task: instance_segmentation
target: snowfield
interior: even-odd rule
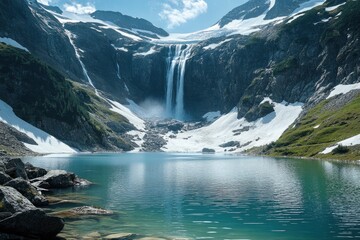
[[[219,145],[232,141],[236,141],[240,142],[240,148],[236,149],[236,152],[241,152],[248,149],[265,145],[277,140],[288,127],[295,121],[302,111],[302,103],[289,104],[285,102],[280,103],[276,103],[265,97],[264,101],[272,102],[276,111],[254,122],[249,122],[244,119],[237,119],[237,110],[235,109],[229,113],[220,117],[213,123],[205,127],[189,131],[176,134],[176,138],[170,137],[174,133],[168,133],[164,138],[169,142],[161,149],[168,152],[201,152],[203,148],[211,148],[219,152],[223,152],[226,150],[220,147]],[[231,147],[225,149],[227,150],[231,150]]]
[[[209,45],[202,48],[205,50],[210,50],[208,49],[212,50],[215,49],[220,46],[227,42],[231,41],[233,39],[229,38],[231,39],[227,39],[218,43],[209,44]]]
[[[345,94],[353,90],[355,90],[360,89],[360,83],[356,83],[354,84],[345,85],[341,84],[337,85],[330,93],[328,97],[325,99],[329,99],[337,95],[341,94]]]
[[[25,134],[32,139],[38,144],[36,145],[28,144],[24,143],[25,146],[34,152],[45,154],[56,153],[76,153],[76,151],[67,145],[45,132],[35,127],[24,121],[15,115],[12,108],[7,104],[0,99],[0,121],[1,121],[13,127],[20,132]]]
[[[20,44],[14,40],[13,39],[4,37],[5,38],[1,37],[0,38],[0,42],[1,42],[14,47],[17,48],[24,50],[28,52],[30,51],[28,49],[24,47]]]
[[[360,134],[349,138],[337,143],[336,145],[327,148],[320,154],[328,154],[330,153],[336,148],[340,145],[344,146],[348,146],[359,145],[360,143]]]

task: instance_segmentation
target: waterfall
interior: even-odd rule
[[[119,80],[121,80],[120,69],[118,62],[117,64],[117,76]]]
[[[185,72],[186,62],[190,56],[192,45],[183,45],[179,44],[177,45],[170,45],[168,54],[167,63],[166,88],[166,116],[171,117],[182,120],[185,118],[184,101],[184,88]]]
[[[81,57],[79,51],[80,51],[75,45],[72,38],[73,38],[73,34],[70,32],[66,30],[65,31],[65,32],[69,39],[70,43],[73,47],[75,51],[76,58],[77,58],[82,68],[83,72],[84,75],[89,84],[93,87],[97,96],[99,96],[98,90],[95,87],[86,69],[85,65],[81,59]]]

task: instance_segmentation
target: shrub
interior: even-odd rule
[[[333,150],[332,151],[333,154],[345,154],[349,152],[351,150],[347,147],[342,145],[340,145]]]

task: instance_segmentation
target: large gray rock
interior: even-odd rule
[[[20,177],[26,180],[28,179],[28,177],[25,170],[25,165],[20,158],[14,158],[12,159],[5,159],[4,162],[6,170],[6,172],[10,177],[15,178]]]
[[[25,170],[29,179],[32,179],[41,177],[47,174],[47,171],[45,169],[37,167],[35,167],[31,164],[30,163],[26,163],[25,166]]]
[[[1,172],[0,170],[0,185],[3,185],[8,182],[12,180],[12,178],[4,172]]]
[[[31,202],[15,189],[11,187],[1,186],[0,187],[0,212],[9,212],[13,213],[32,210],[36,209],[34,205]]]
[[[70,173],[63,170],[51,170],[44,176],[40,178],[35,179],[37,180],[46,182],[49,184],[50,188],[65,188],[74,186],[74,181],[76,177],[74,173]],[[45,188],[44,184],[43,187]]]
[[[54,237],[63,229],[64,225],[63,220],[57,217],[49,216],[42,211],[38,209],[34,209],[20,212],[14,214],[10,217],[0,221],[0,232],[14,234],[23,236],[28,237],[44,239],[50,239]]]
[[[38,192],[34,186],[33,186],[27,181],[21,178],[17,178],[12,180],[5,184],[5,186],[13,187],[14,188],[18,191],[32,203],[36,206],[40,207],[42,206],[46,206],[48,205],[48,201]]]

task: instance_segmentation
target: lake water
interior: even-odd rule
[[[70,193],[71,198],[84,200],[87,205],[97,206],[118,212],[117,216],[67,222],[64,232],[70,232],[82,235],[95,231],[106,233],[131,232],[145,235],[163,237],[174,236],[192,239],[213,239],[217,240],[262,239],[337,239],[360,238],[360,166],[322,161],[281,159],[227,155],[209,155],[154,153],[128,153],[124,154],[95,154],[54,157],[39,157],[25,159],[35,165],[50,169],[63,169],[72,172],[97,184],[82,190],[65,190],[63,194]]]

